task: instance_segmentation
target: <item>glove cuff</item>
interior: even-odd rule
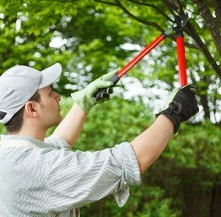
[[[176,134],[180,126],[180,119],[178,114],[173,111],[169,108],[166,109],[157,114],[156,117],[157,117],[161,114],[166,116],[167,118],[171,120],[174,126],[174,134]]]
[[[74,102],[80,106],[83,111],[87,114],[88,114],[91,108],[97,103],[95,99],[96,98],[91,97],[87,97],[84,93],[83,91],[77,91],[79,92],[72,93],[71,96],[73,100],[73,102]]]

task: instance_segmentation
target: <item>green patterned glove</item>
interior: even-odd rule
[[[93,106],[97,103],[101,103],[106,100],[108,100],[110,95],[112,92],[111,86],[114,84],[110,81],[112,77],[117,73],[115,72],[110,72],[100,77],[94,81],[92,82],[82,90],[71,94],[71,96],[74,102],[80,106],[84,111],[86,113],[88,113]],[[107,89],[106,96],[105,98],[98,101],[96,100],[95,96],[94,96],[97,91],[103,88],[107,88],[110,87],[110,89]]]

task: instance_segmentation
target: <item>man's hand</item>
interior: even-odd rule
[[[71,96],[75,103],[79,105],[83,110],[86,113],[88,113],[91,108],[97,103],[101,103],[106,100],[109,100],[110,96],[111,92],[112,94],[112,90],[111,86],[114,84],[109,80],[115,75],[116,72],[110,72],[100,77],[94,81],[92,82],[86,87],[82,90],[71,94]],[[105,92],[105,97],[98,101],[96,101],[95,94],[98,90],[102,89],[103,88],[108,88],[106,94]]]
[[[195,96],[196,90],[194,86],[190,85],[187,85],[183,87],[174,91],[173,92],[169,98],[170,100],[168,104],[165,109],[164,109],[157,114],[157,116],[161,114],[165,115],[168,118],[173,122],[174,126],[174,132],[175,134],[178,130],[181,122],[186,121],[198,112],[199,110]]]

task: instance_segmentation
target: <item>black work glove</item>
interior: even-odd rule
[[[156,116],[158,116],[161,114],[165,115],[168,118],[173,122],[174,128],[174,132],[175,134],[178,130],[181,122],[186,121],[196,114],[199,110],[195,96],[196,90],[194,86],[192,85],[187,85],[183,87],[174,91],[169,98],[168,106],[157,114]]]

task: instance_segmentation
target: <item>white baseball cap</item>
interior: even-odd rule
[[[7,123],[29,100],[39,89],[43,88],[52,84],[60,77],[62,70],[62,66],[58,63],[57,63],[41,71],[35,69],[27,66],[19,65],[13,67],[4,72],[0,78],[0,111],[6,113],[4,117],[0,121],[0,123]]]

